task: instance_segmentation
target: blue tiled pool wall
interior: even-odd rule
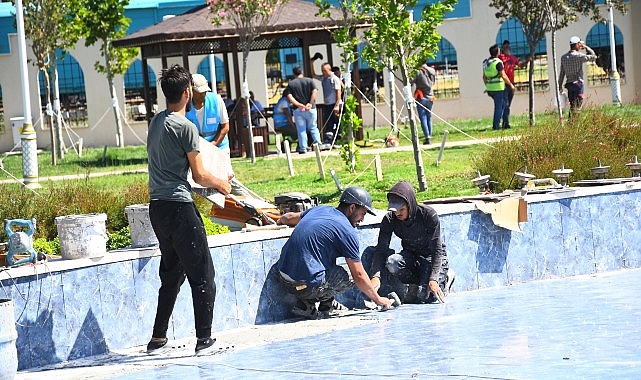
[[[532,203],[528,205],[528,222],[523,224],[523,233],[514,232],[495,226],[488,215],[475,211],[441,215],[442,235],[447,248],[450,265],[458,275],[452,291],[462,291],[559,276],[569,276],[637,267],[641,267],[641,199],[639,190]],[[18,333],[17,345],[20,369],[36,367],[145,344],[150,337],[154,317],[159,280],[157,275],[160,257],[154,256],[113,263],[2,281],[4,295],[13,299]],[[217,293],[214,316],[214,330],[219,331],[256,324],[278,322],[290,317],[288,310],[294,300],[276,281],[274,266],[287,237],[211,248],[216,274]],[[194,336],[193,315],[190,290],[186,284],[178,297],[168,335],[171,340]],[[377,241],[377,226],[367,226],[358,230],[362,252]],[[345,303],[354,307],[363,299],[356,291],[351,291],[338,298]],[[400,250],[400,240],[393,238],[392,249]]]

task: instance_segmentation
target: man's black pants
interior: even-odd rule
[[[153,337],[160,338],[166,337],[169,321],[181,286],[187,278],[191,288],[196,332],[197,338],[209,338],[211,334],[216,288],[214,280],[215,272],[202,219],[194,203],[190,202],[151,201],[149,209],[150,220],[154,231],[158,239],[161,253],[161,259],[159,273],[161,284],[158,294],[158,302],[156,316],[153,331]]]

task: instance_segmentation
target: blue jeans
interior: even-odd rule
[[[506,101],[502,118],[503,122],[502,123],[503,128],[510,127],[509,117],[510,115],[510,107],[514,96],[514,92],[511,87],[507,86],[505,88],[505,94],[506,98],[505,101]]]
[[[317,125],[317,112],[315,108],[309,110],[303,111],[297,108],[293,112],[293,116],[296,126],[298,137],[298,152],[306,152],[308,144],[307,133],[309,131],[311,135],[313,142],[320,145],[321,144],[319,131]]]
[[[432,115],[431,111],[433,106],[433,101],[426,97],[425,97],[420,100],[417,100],[417,108],[418,114],[420,121],[422,130],[425,138],[431,138],[432,132]]]
[[[494,103],[493,123],[492,126],[494,130],[500,130],[500,125],[503,115],[505,109],[506,101],[506,94],[504,90],[499,91],[487,91],[488,95],[493,99]]]

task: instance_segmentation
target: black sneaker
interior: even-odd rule
[[[160,340],[154,339],[152,338],[147,345],[147,348],[146,353],[150,355],[155,355],[164,353],[170,350],[172,348],[171,347],[167,345],[169,339],[165,338]]]
[[[330,299],[319,303],[318,312],[320,314],[324,314],[320,317],[326,318],[330,316],[338,315],[342,312],[348,311],[349,309],[334,299]]]
[[[210,338],[201,338],[197,339],[197,343],[195,349],[195,354],[196,356],[205,355],[209,354],[215,351],[216,349],[215,345],[216,339],[214,338],[208,337]]]
[[[298,300],[296,305],[292,309],[292,313],[296,315],[301,317],[313,319],[318,312],[314,303],[302,300]]]

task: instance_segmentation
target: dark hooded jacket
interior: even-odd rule
[[[445,252],[440,233],[440,222],[437,212],[431,207],[426,205],[418,204],[412,185],[406,181],[400,181],[388,193],[388,198],[395,195],[403,199],[408,204],[409,216],[404,222],[395,218],[392,212],[388,212],[381,221],[377,246],[375,250],[371,269],[374,276],[379,275],[386,262],[391,238],[393,233],[400,238],[403,250],[426,258],[431,258],[432,264],[432,271],[428,279],[438,281],[442,260]]]

